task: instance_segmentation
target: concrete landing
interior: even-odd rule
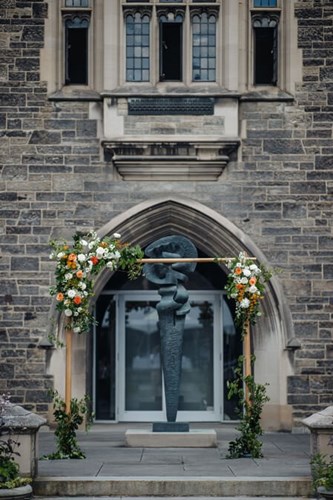
[[[188,432],[155,432],[143,429],[130,429],[125,432],[125,440],[126,446],[132,447],[153,448],[208,448],[217,447],[217,434],[215,430],[211,429],[192,429]]]
[[[231,460],[226,458],[229,442],[238,435],[233,425],[214,424],[191,424],[191,428],[202,430],[214,430],[217,435],[217,447],[205,448],[175,447],[171,448],[127,447],[125,440],[126,433],[134,424],[94,425],[88,433],[78,432],[79,443],[87,458],[83,460],[40,460],[38,466],[38,476],[33,485],[34,495],[42,497],[116,497],[163,497],[167,498],[180,497],[259,497],[305,497],[311,495],[310,449],[309,434],[275,433],[266,433],[262,436],[264,457],[260,459],[244,458]],[[55,451],[54,433],[43,429],[39,440],[40,456]],[[134,428],[151,431],[151,424],[136,424]]]

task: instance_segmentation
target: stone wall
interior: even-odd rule
[[[50,329],[50,299],[48,291],[53,279],[49,255],[49,239],[61,237],[69,238],[77,229],[100,228],[116,215],[147,199],[170,193],[194,199],[219,212],[248,234],[264,253],[272,266],[280,269],[278,278],[283,287],[292,313],[294,333],[302,348],[290,355],[296,372],[288,381],[289,402],[294,408],[294,416],[298,420],[331,402],[333,361],[332,318],[333,267],[332,263],[333,67],[333,6],[329,0],[297,1],[295,10],[299,27],[299,46],[303,51],[303,82],[298,82],[295,102],[281,98],[274,101],[243,99],[240,104],[243,135],[239,162],[230,162],[219,182],[124,182],[115,178],[111,162],[104,162],[100,143],[98,122],[95,118],[100,112],[101,104],[81,101],[48,100],[46,82],[40,81],[40,50],[43,46],[44,20],[48,14],[46,1],[0,0],[0,87],[0,163],[2,167],[0,237],[1,244],[0,281],[2,312],[0,332],[0,390],[13,394],[12,400],[40,412],[46,412],[52,378],[46,375],[47,355],[36,346]]]

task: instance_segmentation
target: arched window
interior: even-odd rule
[[[201,14],[195,14],[192,18],[192,81],[216,81],[216,16],[204,12]]]
[[[132,81],[136,82],[140,81],[144,82],[148,82],[150,78],[150,19],[148,15],[144,13],[136,12],[136,13],[126,15],[126,81]]]
[[[89,15],[78,13],[64,16],[65,32],[65,84],[69,85],[77,84],[88,85],[88,32],[90,19]]]
[[[278,31],[279,15],[263,13],[261,14],[252,15],[252,23],[254,34],[254,84],[259,85],[276,85],[278,80]]]

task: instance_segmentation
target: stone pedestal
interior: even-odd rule
[[[155,448],[187,448],[185,447],[194,448],[198,448],[217,447],[217,435],[215,430],[191,430],[188,432],[155,432],[147,430],[135,429],[130,429],[126,431],[125,436],[126,445],[130,447]]]
[[[19,466],[21,475],[33,478],[37,476],[38,454],[38,431],[41,426],[47,423],[45,419],[14,404],[8,403],[4,410],[1,418],[3,425],[2,432],[6,433],[7,432],[13,440],[20,445],[14,450],[19,452],[19,456],[15,455],[14,458]],[[6,440],[6,435],[2,435],[2,439]]]
[[[333,456],[333,406],[330,406],[325,409],[310,416],[303,420],[302,423],[309,428],[311,434],[310,443],[310,451],[312,455],[319,453],[329,456]]]

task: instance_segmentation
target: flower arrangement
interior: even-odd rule
[[[57,304],[56,308],[68,318],[68,328],[72,328],[75,334],[87,331],[95,321],[89,310],[89,300],[93,293],[93,276],[98,274],[105,267],[113,271],[121,269],[127,272],[129,279],[135,279],[141,272],[141,264],[136,261],[144,256],[140,246],[130,246],[120,240],[121,234],[115,233],[110,237],[99,238],[96,232],[92,231],[86,234],[78,232],[73,236],[73,245],[63,242],[52,241],[50,244],[53,250],[49,259],[56,261],[56,285],[50,288],[50,294],[56,298]]]
[[[258,265],[251,259],[241,252],[237,258],[231,259],[225,263],[230,271],[227,278],[227,283],[225,287],[228,297],[234,299],[236,303],[235,322],[241,329],[243,336],[246,332],[246,329],[249,324],[255,324],[257,317],[261,315],[259,304],[264,297],[265,289],[265,283],[271,278],[272,273],[266,269],[263,265]]]

